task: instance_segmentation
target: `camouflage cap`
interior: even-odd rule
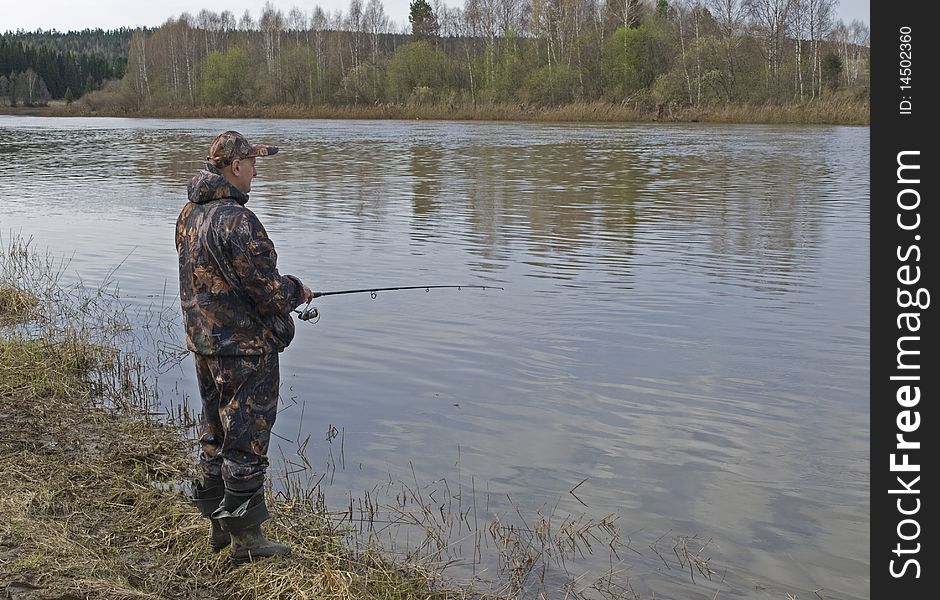
[[[278,147],[260,144],[253,145],[241,134],[235,131],[227,131],[218,135],[211,144],[208,154],[207,159],[220,168],[227,166],[236,160],[260,156],[269,156],[278,152]]]

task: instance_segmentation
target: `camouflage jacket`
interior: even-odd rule
[[[180,295],[188,348],[197,354],[220,356],[253,355],[282,351],[292,340],[295,330],[290,311],[304,302],[303,284],[294,276],[278,274],[276,251],[263,226],[252,211],[243,206],[249,198],[219,174],[203,170],[191,180],[188,187],[189,201],[180,213],[176,228],[176,246],[179,257]]]

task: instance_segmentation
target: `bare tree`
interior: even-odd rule
[[[596,65],[602,61],[604,36],[606,17],[605,8],[602,0],[584,0],[586,38],[590,41],[591,45],[586,54],[589,61]],[[601,89],[599,73],[592,73],[592,82],[593,94]]]
[[[362,39],[365,28],[365,21],[362,0],[350,0],[349,10],[346,18],[345,27],[348,31],[352,33],[350,37],[350,56],[352,65],[351,68],[355,75],[355,82],[353,98],[356,104],[359,99],[358,92],[361,87],[361,71],[359,67],[361,63],[362,45]]]
[[[270,83],[272,87],[273,98],[275,102],[281,101],[281,83],[280,68],[281,36],[285,27],[284,14],[269,1],[266,3],[259,21],[263,41],[265,58]]]
[[[363,16],[363,20],[370,39],[371,59],[371,67],[373,71],[371,79],[373,91],[373,98],[378,98],[378,78],[375,72],[379,63],[379,58],[380,40],[381,36],[387,33],[389,21],[388,17],[385,13],[384,7],[381,0],[368,0]]]
[[[566,0],[564,6],[564,16],[565,30],[574,48],[573,57],[577,64],[577,68],[579,92],[579,98],[585,98],[584,72],[584,66],[582,54],[583,39],[582,32],[583,25],[589,18],[586,13],[584,0]],[[569,53],[569,66],[571,63],[571,53]]]
[[[381,0],[368,0],[364,13],[364,19],[370,38],[372,64],[377,65],[379,61],[379,57],[380,37],[388,32],[389,20]]]
[[[484,71],[488,89],[494,89],[496,74],[497,37],[499,32],[498,13],[498,0],[466,0],[464,7],[464,13],[470,24],[470,29],[474,31],[476,35],[481,35],[487,40],[484,52]]]
[[[513,31],[518,35],[524,35],[526,31],[526,21],[525,14],[527,10],[530,10],[530,3],[526,0],[496,0],[497,25],[498,31],[505,36],[508,32]]]
[[[695,106],[701,103],[701,62],[699,44],[688,41],[688,37],[694,32],[697,42],[699,30],[699,23],[701,12],[701,6],[698,0],[678,0],[670,6],[668,16],[676,26],[680,45],[680,55],[690,105]],[[691,50],[690,46],[694,46],[696,54],[696,71],[695,75],[696,85],[693,85],[693,80],[689,56]]]
[[[310,27],[313,32],[313,45],[316,62],[316,66],[317,88],[318,92],[322,90],[323,83],[324,59],[324,46],[327,29],[329,25],[328,18],[326,14],[320,6],[316,5],[311,14],[310,23]]]
[[[851,54],[849,59],[846,64],[846,72],[850,75],[849,84],[853,85],[857,83],[861,75],[861,68],[863,64],[863,50],[869,47],[870,41],[870,29],[866,24],[858,20],[853,20],[849,27],[849,40],[851,47]]]
[[[821,94],[822,88],[821,55],[821,42],[831,31],[834,12],[839,0],[807,0],[807,13],[812,55],[812,97],[814,98]]]
[[[454,37],[458,35],[459,25],[459,21],[462,11],[458,8],[451,8],[439,0],[434,0],[433,6],[435,14],[437,18],[439,28],[438,33],[441,38]]]
[[[287,30],[293,33],[295,45],[299,45],[301,33],[305,32],[307,29],[307,19],[306,15],[302,10],[295,6],[292,6],[287,16],[286,23]]]
[[[212,11],[203,8],[198,14],[196,20],[197,27],[203,31],[205,50],[205,54],[207,55],[214,51],[218,50],[219,42],[219,33],[221,29],[220,20],[220,16]]]
[[[242,31],[250,31],[255,30],[256,24],[253,19],[249,11],[246,9],[238,23],[238,29]]]
[[[608,0],[606,9],[609,14],[615,17],[617,26],[632,27],[639,23],[643,16],[644,8],[642,0]]]
[[[706,4],[713,16],[719,28],[722,50],[725,63],[721,78],[721,84],[728,100],[735,100],[737,93],[737,50],[741,40],[741,35],[745,21],[746,12],[743,0],[708,0]]]
[[[251,51],[252,33],[257,30],[257,24],[252,17],[249,11],[247,9],[240,18],[238,22],[237,29],[240,32],[238,38],[250,54]]]
[[[220,43],[219,50],[223,52],[227,51],[229,42],[229,39],[234,31],[236,30],[237,22],[234,15],[231,11],[226,10],[219,13]]]
[[[472,20],[468,16],[465,10],[456,9],[458,14],[456,34],[460,42],[466,62],[469,79],[471,102],[476,106],[476,84],[474,76],[473,63],[471,52],[473,44],[473,40],[476,36],[477,31]]]
[[[791,12],[792,16],[790,25],[793,37],[795,42],[794,46],[795,54],[795,87],[797,95],[802,102],[805,94],[805,89],[803,75],[803,43],[805,39],[807,27],[807,7],[809,0],[792,0]]]
[[[185,95],[189,104],[194,107],[196,103],[197,73],[196,69],[200,59],[206,55],[198,52],[199,42],[193,25],[198,21],[188,13],[183,13],[177,21],[169,23],[166,27],[166,40],[165,44],[169,46],[174,73],[178,78],[176,86],[185,84]],[[182,100],[177,86],[177,100]],[[158,73],[165,72],[166,68],[156,69]]]
[[[848,26],[840,19],[833,28],[830,34],[830,41],[836,45],[843,67],[841,75],[843,86],[850,87],[858,83],[862,60],[862,51],[867,46],[869,39],[868,27],[856,19]]]
[[[775,95],[778,91],[779,81],[779,69],[781,62],[782,45],[793,0],[746,0],[745,7],[757,28],[763,42],[767,70],[768,82],[771,86]]]
[[[849,33],[848,28],[841,19],[836,22],[830,33],[829,40],[836,46],[843,68],[840,74],[841,82],[844,86],[849,86],[849,76],[847,66],[849,62],[850,50]]]
[[[223,32],[227,33],[232,31],[236,29],[236,20],[233,13],[229,10],[225,10],[220,13],[220,26]]]
[[[129,78],[134,94],[136,103],[138,108],[148,102],[151,96],[150,79],[148,65],[148,44],[147,35],[142,29],[136,29],[132,35],[129,46],[128,60],[126,73]]]
[[[13,92],[13,95],[18,97],[26,106],[33,106],[39,104],[45,104],[49,98],[49,94],[45,83],[39,75],[30,67],[18,77],[16,88]]]

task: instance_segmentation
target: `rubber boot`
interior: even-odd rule
[[[271,516],[266,507],[263,488],[248,492],[241,492],[225,489],[225,494],[220,507],[212,514],[212,519],[220,524],[223,530],[231,536],[233,561],[237,563],[247,562],[259,558],[290,555],[290,547],[266,540],[260,525]]]
[[[213,552],[218,552],[231,543],[230,535],[222,529],[221,525],[210,517],[219,507],[224,497],[225,490],[221,476],[204,475],[201,481],[194,481],[192,489],[192,501],[202,515],[210,520],[211,526],[209,540],[209,546]]]

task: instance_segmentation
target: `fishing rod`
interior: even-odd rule
[[[320,292],[313,292],[313,299],[326,296],[363,293],[370,293],[372,299],[377,298],[377,292],[424,289],[427,293],[431,289],[454,288],[460,290],[464,288],[485,290],[489,288],[503,290],[504,288],[496,286],[476,285],[424,285],[420,286],[406,286],[375,288],[353,289],[347,290]],[[309,301],[303,310],[294,310],[293,312],[299,315],[299,319],[316,323],[320,316],[317,307],[311,306]]]

